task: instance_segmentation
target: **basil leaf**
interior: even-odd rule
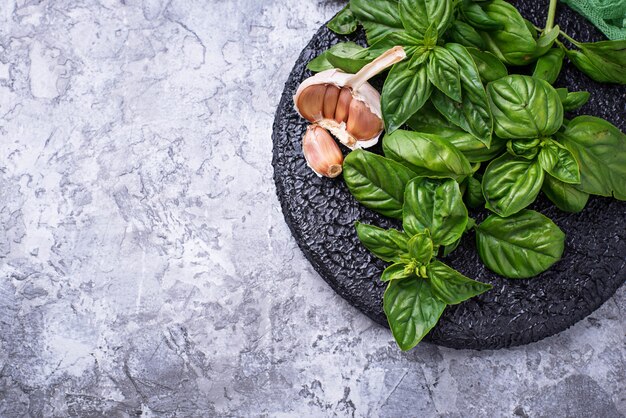
[[[453,22],[447,33],[447,38],[454,42],[467,47],[473,47],[481,50],[485,48],[485,44],[479,33],[471,26],[464,22],[458,20]]]
[[[397,0],[378,0],[374,1],[368,0],[350,0],[350,9],[365,29],[368,43],[371,46],[391,32],[403,30],[402,22],[399,17]]]
[[[382,274],[380,280],[383,282],[388,282],[394,280],[398,280],[413,276],[413,271],[407,271],[405,263],[395,263],[385,269]]]
[[[505,26],[500,22],[492,18],[477,4],[470,1],[465,1],[461,10],[467,22],[473,27],[484,30],[492,30],[501,29]]]
[[[467,48],[467,49],[476,65],[481,78],[483,82],[490,82],[499,79],[508,75],[507,67],[494,55],[488,51],[484,51],[474,48]]]
[[[511,217],[503,218],[492,214],[476,228],[476,238],[479,255],[487,267],[500,275],[511,278],[528,278],[536,275],[546,270],[561,258],[564,248],[565,234],[548,218],[537,212],[529,210],[525,210]]]
[[[440,261],[436,260],[428,266],[427,270],[432,292],[438,299],[447,304],[454,305],[490,290],[492,285],[473,280],[463,275]]]
[[[427,69],[428,78],[433,85],[453,100],[457,102],[461,102],[461,88],[459,70],[459,66],[451,53],[441,47],[436,47],[430,51]]]
[[[334,66],[327,60],[328,54],[328,50],[322,53],[315,58],[310,61],[307,65],[307,69],[313,72],[319,72],[334,68]]]
[[[443,94],[435,92],[432,97],[432,101],[438,111],[452,123],[475,136],[479,140],[489,147],[491,140],[493,122],[488,99],[483,86],[477,67],[468,51],[462,45],[450,43],[445,46],[459,64],[460,78],[462,89],[461,105]]]
[[[460,238],[453,243],[448,245],[443,246],[442,249],[443,257],[446,257],[451,253],[459,246],[462,239],[462,235]],[[466,226],[464,234],[465,233],[466,233],[475,227],[475,223],[474,219],[470,218],[468,218],[468,222]]]
[[[626,84],[626,40],[616,40],[614,41],[606,41],[591,43],[576,43],[575,45],[580,48],[580,51],[574,50],[567,50],[566,53],[574,65],[593,79],[599,82]]]
[[[432,242],[436,245],[447,245],[453,243],[462,236],[468,221],[468,212],[463,202],[458,183],[451,179],[430,179],[419,176],[408,183],[405,192],[405,202],[403,210],[403,228],[409,236],[423,232],[426,230],[430,231]]]
[[[535,65],[534,71],[532,76],[546,81],[551,84],[555,82],[561,70],[565,52],[560,48],[552,48],[545,54],[538,59]]]
[[[346,184],[351,193],[361,204],[386,216],[396,218],[401,218],[404,199],[404,191],[406,184],[416,175],[410,169],[392,160],[364,150],[354,150],[346,157],[343,164],[343,176]]]
[[[412,33],[421,38],[423,38],[430,26],[434,23],[437,33],[443,33],[450,21],[454,7],[451,0],[400,0],[399,7],[400,17],[404,27],[408,32]]]
[[[559,96],[560,97],[562,103],[567,97],[568,93],[568,89],[566,88],[556,88],[555,90]]]
[[[432,258],[433,254],[433,243],[429,234],[427,233],[417,233],[409,240],[408,245],[409,256],[413,259],[422,264],[428,264]]]
[[[562,145],[551,139],[548,139],[543,142],[541,150],[538,157],[538,161],[544,170],[551,175],[565,183],[576,184],[580,183],[580,173],[578,163],[570,151]]]
[[[575,187],[587,193],[605,196],[613,196],[619,200],[626,200],[626,135],[610,123],[600,118],[589,116],[579,116],[569,122],[565,130],[556,134],[557,138],[574,156],[580,165],[580,171],[581,183]]]
[[[590,97],[590,93],[586,91],[581,91],[577,92],[568,92],[566,96],[562,101],[564,111],[571,111],[576,110],[581,107],[587,103]]]
[[[578,190],[573,185],[565,183],[547,174],[545,176],[542,188],[543,193],[561,210],[567,212],[576,213],[583,210],[589,198],[589,194]]]
[[[537,138],[531,139],[519,139],[509,140],[506,145],[507,147],[507,151],[512,155],[516,157],[524,158],[529,160],[533,160],[539,152],[540,148],[541,140]]]
[[[484,173],[482,186],[487,208],[503,217],[509,217],[530,205],[536,198],[542,186],[544,171],[537,162],[511,156],[506,154],[491,162]]]
[[[563,108],[558,94],[550,84],[545,81],[522,75],[511,75],[495,81],[488,85],[487,90],[494,120],[494,131],[500,138],[534,138],[553,135],[562,125],[563,119]]]
[[[461,135],[451,136],[447,138],[449,142],[459,150],[467,158],[470,163],[473,163],[489,161],[501,153],[507,143],[499,138],[493,138],[489,149],[481,142],[477,140],[474,136],[468,134],[466,135]]]
[[[433,48],[437,45],[438,37],[439,37],[436,24],[432,22],[426,31],[424,35],[422,43],[424,47],[425,47],[429,50]]]
[[[338,68],[348,73],[355,73],[372,61],[374,57],[369,55],[369,51],[368,50],[353,42],[346,42],[336,44],[327,51],[326,56],[327,61],[335,68]]]
[[[398,130],[390,134],[386,134],[383,140],[383,151],[386,157],[403,164],[417,174],[432,177],[451,177],[457,179],[461,179],[472,173],[471,166],[465,157],[450,143],[436,135],[400,130]]]
[[[533,55],[533,58],[540,57],[544,55],[551,49],[559,35],[560,29],[558,25],[556,25],[548,31],[543,32],[536,42],[537,43],[537,47]]]
[[[422,45],[422,41],[403,30],[390,32],[368,48],[368,50],[371,56],[376,57],[396,46],[401,45],[404,47],[405,53],[409,56],[413,55]]]
[[[466,181],[465,201],[467,205],[472,208],[476,208],[483,207],[485,203],[485,199],[483,195],[481,182],[476,178],[472,176],[467,178]]]
[[[387,230],[371,225],[356,222],[355,225],[358,237],[362,244],[377,257],[387,262],[398,262],[403,261],[403,257],[408,253],[408,237],[403,233],[394,229]]]
[[[332,31],[338,34],[347,35],[353,33],[357,28],[357,20],[355,16],[351,10],[349,5],[346,5],[326,26]]]
[[[394,338],[401,350],[406,351],[416,346],[431,329],[435,326],[447,305],[434,296],[429,284],[426,280],[416,277],[403,280],[394,280],[390,282],[385,292],[383,300],[383,307]]]
[[[387,132],[393,132],[404,124],[410,116],[419,110],[424,104],[431,94],[431,86],[429,82],[425,64],[415,69],[410,69],[407,61],[394,64],[387,77],[382,91],[381,104],[384,122]]]
[[[419,47],[416,51],[411,58],[409,62],[409,69],[413,70],[414,69],[418,67],[426,61],[430,55],[430,50],[425,47]]]

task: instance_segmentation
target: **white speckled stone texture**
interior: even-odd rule
[[[305,261],[282,218],[272,178],[270,132],[282,87],[300,51],[321,24],[342,7],[342,2],[289,0],[182,1],[178,0],[6,0],[0,2],[0,399],[0,416],[159,417],[182,416],[402,416],[617,417],[626,415],[625,287],[591,316],[561,334],[524,347],[495,351],[457,351],[426,344],[403,354],[394,345],[389,331],[374,324],[336,295]]]

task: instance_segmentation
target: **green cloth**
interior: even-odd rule
[[[566,4],[579,13],[584,16],[605,34],[609,39],[616,40],[626,40],[626,0],[561,0],[561,2]]]

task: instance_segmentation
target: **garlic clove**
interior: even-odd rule
[[[314,122],[323,118],[323,113],[324,99],[327,86],[323,84],[318,84],[307,87],[300,95],[298,99],[298,108],[301,115],[309,121]]]
[[[325,119],[333,119],[334,117],[340,93],[340,89],[333,85],[328,85],[325,94],[324,98],[323,111],[323,115]]]
[[[326,130],[317,125],[312,125],[308,127],[303,139],[302,146],[304,155],[308,165],[317,175],[332,178],[336,177],[341,174],[342,170],[343,156],[339,147],[335,141]]]
[[[370,110],[365,103],[357,99],[353,99],[350,104],[346,129],[353,137],[357,138],[357,140],[362,138],[367,139],[374,137],[382,130],[383,126],[382,120],[374,114]]]
[[[349,88],[343,87],[339,95],[334,117],[335,121],[339,123],[348,121],[348,119],[350,104],[352,100],[352,93]]]

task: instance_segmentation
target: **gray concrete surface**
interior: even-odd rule
[[[587,319],[562,334],[525,347],[489,352],[457,351],[424,344],[406,355],[396,350],[389,332],[371,322],[333,293],[301,255],[283,220],[272,180],[270,135],[274,111],[294,60],[318,27],[341,7],[341,3],[294,0],[269,1],[97,0],[7,0],[0,2],[0,380],[0,416],[161,417],[175,416],[538,417],[617,417],[626,414],[625,288]]]

